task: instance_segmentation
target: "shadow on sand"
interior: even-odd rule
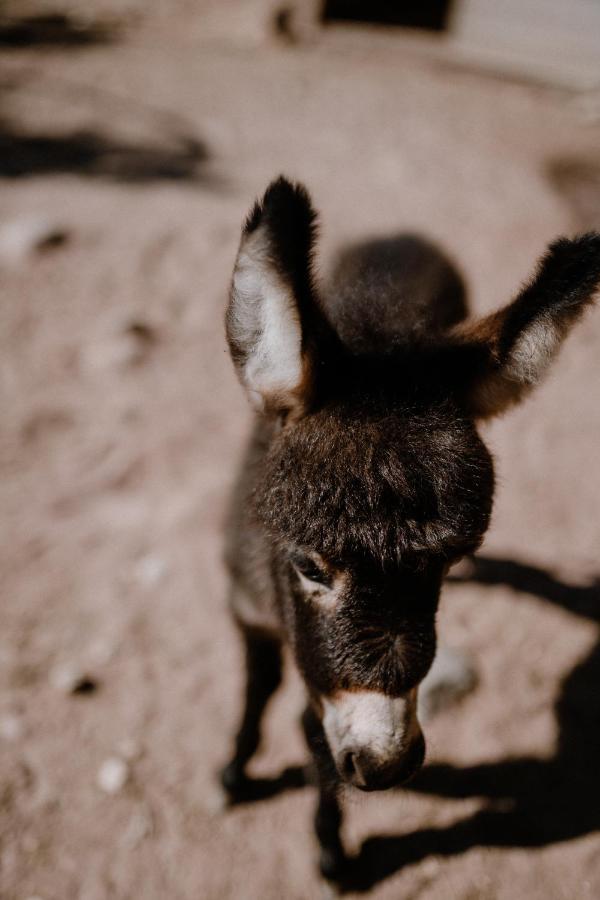
[[[234,807],[268,799],[289,790],[295,790],[303,788],[310,783],[306,773],[306,768],[301,766],[289,766],[278,775],[273,777],[247,778],[243,787],[236,788],[235,799],[229,798],[229,805]]]
[[[209,156],[205,143],[192,136],[177,136],[155,145],[117,141],[95,131],[81,130],[59,135],[50,135],[23,131],[6,119],[0,119],[0,177],[13,179],[41,175],[71,174],[123,182],[144,182],[152,180],[184,180],[203,183],[209,181],[204,168]]]
[[[79,22],[62,13],[49,13],[44,15],[19,16],[0,14],[0,47],[18,49],[30,47],[73,49],[98,44],[107,44],[116,38],[116,26],[106,23],[97,23]]]

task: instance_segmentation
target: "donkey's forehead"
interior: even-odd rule
[[[488,525],[493,481],[490,457],[471,424],[441,409],[425,414],[396,412],[378,416],[359,415],[347,407],[324,409],[282,430],[271,445],[256,498],[259,515],[272,532],[301,546],[312,547],[327,556],[340,559],[360,552],[382,561],[428,551],[448,555],[475,549]]]

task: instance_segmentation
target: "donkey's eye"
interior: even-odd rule
[[[307,580],[321,586],[330,587],[332,583],[332,579],[329,573],[312,559],[304,555],[294,554],[291,558],[292,563],[297,572]]]

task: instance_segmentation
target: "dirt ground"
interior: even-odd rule
[[[550,239],[600,224],[600,119],[589,96],[500,78],[450,64],[415,39],[333,28],[312,45],[294,45],[261,31],[251,4],[175,2],[161,5],[73,2],[62,7],[86,16],[86,28],[67,42],[0,46],[0,255],[2,594],[0,613],[0,895],[3,900],[306,900],[320,896],[311,826],[313,789],[277,791],[279,772],[306,761],[297,721],[303,695],[293,672],[269,712],[263,749],[254,766],[273,796],[221,814],[215,811],[215,772],[226,759],[240,704],[241,656],[224,604],[226,585],[221,559],[223,513],[250,418],[225,350],[221,317],[241,222],[253,198],[281,170],[307,183],[322,214],[322,259],[346,239],[408,229],[438,240],[468,277],[474,310],[487,312],[510,298]],[[460,706],[442,713],[428,726],[429,765],[409,790],[350,798],[344,835],[364,863],[364,891],[374,898],[578,900],[600,897],[600,650],[598,624],[600,613],[600,309],[594,308],[568,341],[546,384],[523,407],[485,430],[497,462],[498,489],[490,534],[467,580],[449,582],[441,602],[440,639],[474,654],[480,685]],[[51,235],[37,251],[28,246],[33,228]],[[110,25],[93,30],[95,13]]]

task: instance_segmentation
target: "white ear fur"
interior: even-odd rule
[[[471,396],[472,409],[479,417],[484,418],[500,414],[523,399],[534,387],[542,381],[559,350],[570,323],[565,321],[553,320],[548,314],[530,324],[516,339],[503,365],[498,370],[488,373],[486,377],[474,385]]]
[[[229,323],[230,337],[236,346],[245,350],[239,368],[241,378],[255,407],[261,411],[270,405],[291,405],[303,379],[302,336],[300,318],[291,287],[286,284],[269,257],[269,241],[265,226],[261,226],[243,238],[238,255],[233,276]]]
[[[524,287],[511,304],[478,322],[458,326],[456,333],[465,341],[488,351],[489,363],[481,372],[472,387],[468,398],[473,415],[484,417],[500,413],[523,398],[544,376],[570,329],[594,300],[600,288],[600,233],[590,232],[573,239],[561,238],[552,244],[540,261],[533,279]]]

